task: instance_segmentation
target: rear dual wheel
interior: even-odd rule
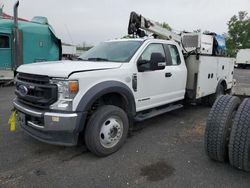
[[[245,99],[239,107],[239,108],[235,116],[234,122],[232,128],[229,145],[229,160],[231,165],[239,169],[247,171],[250,171],[250,98],[246,99]]]
[[[234,167],[246,171],[250,171],[250,98],[246,99],[240,104],[240,100],[238,97],[226,95],[227,96],[221,96],[217,99],[210,112],[209,115],[205,132],[205,149],[208,156],[212,159],[218,161],[223,162],[229,159],[230,164]]]
[[[205,131],[205,150],[207,154],[211,159],[222,162],[226,161],[228,158],[228,146],[230,134],[230,132],[233,122],[234,116],[237,110],[240,103],[240,99],[238,97],[227,95],[222,95],[216,100],[209,114]]]

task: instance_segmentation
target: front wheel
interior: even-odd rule
[[[105,105],[96,110],[89,120],[85,132],[85,142],[87,147],[90,151],[98,156],[106,156],[111,154],[119,150],[124,143],[126,139],[128,132],[129,127],[129,123],[127,115],[121,108],[115,106],[109,105]]]

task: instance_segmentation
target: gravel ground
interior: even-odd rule
[[[61,147],[45,144],[35,140],[27,135],[18,127],[16,132],[9,132],[9,128],[7,123],[12,107],[11,101],[14,97],[14,87],[7,87],[5,88],[0,88],[0,187],[98,187],[102,188],[107,187],[194,187],[250,187],[250,174],[235,169],[226,164],[211,161],[205,154],[203,144],[203,137],[206,119],[210,109],[205,106],[187,106],[182,109],[159,116],[143,122],[136,125],[137,130],[132,132],[125,144],[119,151],[112,155],[105,158],[99,158],[88,152],[84,146],[76,147]],[[241,79],[245,80],[250,84],[250,70],[244,70],[236,69],[236,75],[240,75]]]

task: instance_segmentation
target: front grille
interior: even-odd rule
[[[57,101],[57,86],[54,84],[50,84],[48,76],[44,76],[28,74],[18,73],[16,79],[16,88],[15,92],[17,96],[18,101],[27,105],[38,108],[44,109],[48,109],[50,105]]]
[[[43,84],[41,85],[48,84],[49,84],[49,77],[47,76],[34,75],[30,74],[19,73],[17,76],[17,79],[21,81],[26,82],[37,84]]]

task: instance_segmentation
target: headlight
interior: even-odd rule
[[[56,84],[58,87],[58,98],[57,102],[56,102],[50,106],[50,109],[63,110],[70,111],[72,110],[72,106],[73,100],[77,93],[79,88],[78,81],[72,80],[61,80],[53,79],[49,81],[52,84]]]

